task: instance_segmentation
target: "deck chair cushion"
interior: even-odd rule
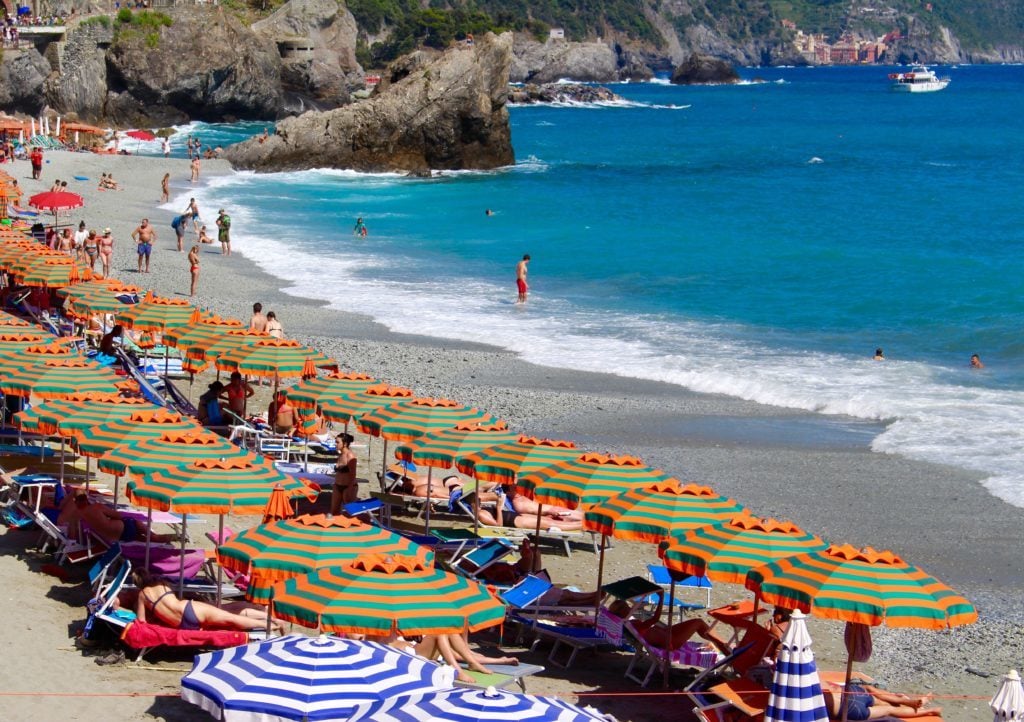
[[[236,630],[182,630],[144,622],[136,621],[126,627],[121,637],[125,644],[134,649],[145,649],[160,646],[210,647],[223,648],[243,645],[248,642],[247,632]]]

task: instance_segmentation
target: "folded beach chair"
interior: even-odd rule
[[[169,379],[164,379],[164,388],[174,409],[180,413],[192,417],[197,416],[198,411],[185,394]]]

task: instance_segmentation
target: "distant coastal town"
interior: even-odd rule
[[[851,33],[844,33],[834,42],[830,42],[825,34],[807,34],[790,20],[784,18],[781,22],[784,28],[796,33],[793,41],[797,50],[808,63],[816,65],[846,65],[879,63],[887,61],[885,55],[889,46],[902,37],[900,30],[895,29],[884,35],[874,39],[865,39],[857,37]]]

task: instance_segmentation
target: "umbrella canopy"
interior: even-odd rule
[[[119,476],[128,473],[140,475],[181,467],[202,459],[216,459],[242,455],[240,448],[207,430],[200,431],[166,432],[156,439],[143,440],[130,447],[122,447],[109,451],[100,458],[97,465],[100,470]]]
[[[308,379],[287,390],[286,395],[291,404],[298,409],[314,410],[324,401],[341,397],[351,393],[364,391],[368,388],[380,383],[377,379],[366,374],[355,372],[339,372],[323,377]]]
[[[449,468],[455,465],[456,460],[493,446],[516,441],[518,434],[508,431],[504,422],[493,424],[483,424],[472,422],[459,422],[455,427],[431,432],[422,436],[412,444],[398,446],[395,451],[395,457],[402,461],[438,468]]]
[[[402,399],[412,399],[413,391],[408,388],[383,384],[369,386],[363,391],[356,391],[335,398],[325,399],[320,402],[322,412],[325,419],[345,423],[382,408]]]
[[[317,368],[333,368],[337,371],[338,363],[320,352],[293,340],[274,338],[259,339],[255,343],[237,348],[218,357],[215,362],[216,367],[223,371],[239,371],[244,374],[265,377],[312,377],[317,375]]]
[[[34,195],[29,198],[29,205],[37,209],[53,211],[68,210],[84,206],[83,198],[79,195],[71,192],[63,191],[49,191]]]
[[[140,440],[158,438],[168,431],[185,431],[192,430],[198,432],[201,428],[197,422],[178,413],[160,407],[134,410],[127,416],[96,425],[92,424],[74,430],[72,434],[78,453],[87,456],[98,457],[120,446],[129,446]]]
[[[142,141],[151,141],[155,140],[157,136],[153,133],[147,130],[141,129],[137,129],[133,130],[125,131],[125,136]]]
[[[338,566],[368,552],[387,554],[421,555],[429,559],[430,553],[407,538],[388,530],[345,516],[321,515],[301,516],[246,529],[217,548],[218,562],[227,569],[249,576],[250,582],[246,597],[253,601],[267,602],[271,585],[323,568]]]
[[[490,687],[485,690],[477,689],[459,689],[443,692],[412,695],[358,708],[351,719],[369,722],[507,722],[511,720],[518,722],[605,722],[608,718],[555,698],[548,698],[507,692]]]
[[[182,698],[202,708],[224,722],[273,722],[348,719],[356,707],[414,693],[451,689],[454,672],[410,653],[393,649],[387,645],[322,636],[318,638],[290,635],[243,646],[197,655],[192,669],[182,680]]]
[[[0,330],[6,330],[14,328],[23,329],[34,328],[33,324],[25,320],[12,315],[6,312],[0,311]],[[41,336],[44,333],[40,330],[39,332]]]
[[[812,641],[806,626],[805,615],[798,610],[793,613],[789,625],[781,641],[767,707],[764,716],[765,722],[828,722],[829,718],[811,646]]]
[[[791,522],[772,519],[759,519],[749,515],[741,515],[725,523],[693,528],[675,537],[661,553],[666,568],[682,576],[706,576],[715,581],[743,584],[749,570],[785,557],[824,549],[829,545],[818,537],[803,530]]]
[[[460,422],[472,422],[492,425],[499,423],[497,419],[483,411],[466,406],[450,399],[422,397],[405,401],[400,401],[360,417],[357,422],[358,429],[364,433],[390,440],[408,441],[416,439],[431,431],[452,428]]]
[[[481,585],[465,577],[433,567],[419,556],[383,555],[375,553],[363,555],[342,567],[332,567],[284,582],[274,587],[273,610],[277,617],[326,631],[386,636],[396,633],[407,635],[460,633],[500,625],[505,617],[504,604]]]
[[[229,457],[199,459],[178,468],[155,471],[128,483],[127,495],[132,502],[147,508],[181,513],[240,514],[263,514],[276,485],[281,485],[288,497],[305,496],[315,499],[316,493],[301,480],[284,474],[271,464],[252,454],[237,454]],[[131,472],[138,474],[138,465],[131,465]]]
[[[1008,674],[1003,677],[999,689],[990,701],[989,705],[994,714],[994,722],[1019,722],[1024,719],[1024,689],[1019,673],[1015,670],[1010,670]]]
[[[650,543],[659,543],[693,528],[728,521],[742,512],[744,508],[734,500],[722,496],[706,486],[695,484],[684,484],[673,477],[637,489],[633,489],[588,509],[584,516],[584,529],[608,536]]]
[[[749,571],[745,586],[770,604],[797,609],[821,617],[876,626],[885,623],[890,626],[940,629],[972,623],[978,618],[971,603],[948,587],[889,551],[877,551],[869,547],[857,549],[849,545],[831,545],[824,550],[787,557]]]
[[[204,341],[214,341],[223,336],[226,331],[243,329],[241,321],[236,319],[214,316],[193,325],[181,326],[169,330],[164,334],[163,341],[168,345],[184,351]]]
[[[16,275],[17,281],[22,285],[32,287],[62,288],[92,278],[92,270],[86,265],[66,256],[62,258],[58,257],[39,256],[29,263],[25,269]]]
[[[50,400],[17,413],[14,417],[15,424],[23,430],[49,435],[56,434],[65,437],[72,437],[77,429],[102,424],[115,419],[122,419],[141,409],[157,409],[155,405],[141,398],[123,397],[116,394],[77,393],[62,399]]]
[[[519,476],[517,486],[524,495],[542,504],[549,504],[571,508],[592,506],[633,489],[640,489],[657,482],[667,482],[672,478],[663,472],[649,467],[636,457],[585,453],[575,459],[559,462],[540,470]]]
[[[128,306],[120,311],[115,318],[117,323],[129,328],[145,331],[154,331],[163,332],[167,329],[187,325],[193,322],[193,318],[198,314],[198,309],[193,305],[182,299],[165,298],[148,294],[146,298],[137,304]]]
[[[28,364],[42,363],[60,357],[68,357],[76,353],[67,345],[58,343],[56,338],[39,330],[6,328],[0,330],[0,373],[12,373]]]
[[[65,296],[65,304],[69,314],[83,318],[96,313],[115,313],[123,309],[127,303],[121,299],[126,296],[134,296],[139,293],[139,287],[124,284],[114,279],[96,279],[63,289],[60,293]]]
[[[541,439],[521,435],[515,442],[494,446],[460,459],[457,463],[457,467],[460,472],[473,476],[479,481],[488,481],[506,484],[515,482],[517,474],[528,473],[551,465],[559,461],[578,458],[581,452],[572,441]]]
[[[6,394],[22,396],[35,395],[42,399],[57,398],[83,392],[93,391],[100,392],[117,392],[117,384],[122,381],[111,370],[96,363],[79,357],[51,359],[39,364],[28,366],[6,378],[0,380],[0,391]]]
[[[264,332],[258,332],[243,328],[236,330],[230,330],[223,332],[218,336],[193,340],[186,351],[186,358],[195,361],[207,361],[218,357],[238,348],[249,345],[261,340],[273,338]]]
[[[263,514],[262,524],[265,524],[290,518],[294,515],[295,511],[291,503],[290,498],[283,485],[278,483],[274,485],[273,489]]]

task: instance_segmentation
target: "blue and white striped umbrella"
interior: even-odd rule
[[[182,680],[182,698],[201,707],[216,718],[231,722],[269,722],[333,720],[348,720],[356,707],[403,695],[451,689],[455,678],[452,671],[409,653],[380,644],[322,636],[318,638],[291,635],[196,656],[193,668]]]
[[[444,692],[419,694],[401,698],[393,698],[380,703],[360,706],[351,719],[363,722],[500,722],[606,722],[608,718],[554,698],[515,694],[489,687],[485,690],[459,689]]]
[[[812,640],[807,629],[804,614],[797,609],[792,615],[789,626],[781,641],[774,677],[764,718],[765,722],[828,722],[828,715],[811,647]]]

